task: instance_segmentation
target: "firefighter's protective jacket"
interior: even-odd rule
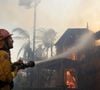
[[[1,82],[5,82],[5,85],[4,86],[0,88],[0,90],[10,90],[10,88],[9,84],[13,79],[13,77],[11,73],[11,63],[9,59],[9,55],[6,51],[2,50],[0,50],[0,80]]]

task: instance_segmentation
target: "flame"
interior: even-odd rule
[[[96,46],[100,46],[100,40],[96,40],[95,43]]]
[[[71,74],[75,72],[71,72],[68,70],[64,72],[64,78],[65,84],[67,87],[68,88],[76,88],[77,87],[76,84],[76,80],[73,74]]]

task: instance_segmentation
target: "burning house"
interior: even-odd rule
[[[62,54],[60,53],[66,52],[70,49],[71,50],[72,48],[72,51],[69,52],[71,52],[69,56],[66,56],[66,57],[71,59],[74,60],[81,60],[84,56],[85,58],[84,53],[87,53],[85,52],[89,51],[94,47],[95,43],[93,32],[91,31],[87,28],[71,28],[67,29],[63,35],[61,37],[56,43],[56,45],[55,43],[57,55]]]
[[[100,38],[100,32],[94,33],[90,31],[86,28],[73,28],[69,29],[68,29],[58,41],[56,44],[57,52],[58,55],[64,52],[65,51],[70,51],[70,58],[69,56],[66,58],[58,58],[60,57],[53,58],[39,62],[35,62],[36,64],[36,65],[32,70],[31,68],[31,73],[27,75],[28,80],[27,81],[25,84],[26,86],[22,87],[22,84],[21,87],[17,85],[16,84],[17,90],[31,90],[36,89],[40,90],[42,89],[49,90],[47,89],[64,90],[99,90],[100,88],[100,46],[96,46],[95,44],[96,40],[99,40]],[[31,84],[30,83],[28,87],[26,83],[29,81]],[[82,55],[84,55],[84,58],[82,58]],[[76,52],[75,50],[80,50]],[[74,48],[71,48],[72,46]],[[74,57],[73,55],[74,53]],[[84,47],[86,48],[83,48]],[[80,48],[82,49],[79,49]],[[70,50],[71,49],[71,52]]]

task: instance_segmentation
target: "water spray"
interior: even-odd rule
[[[73,52],[78,53],[78,52],[87,48],[88,48],[89,44],[91,44],[94,40],[94,36],[92,32],[88,32],[90,33],[86,33],[80,37],[72,47],[71,47],[65,52],[59,55],[57,55],[48,59],[40,61],[36,61],[35,63],[37,64],[50,61],[55,60],[61,58],[68,58],[68,56],[70,56]]]

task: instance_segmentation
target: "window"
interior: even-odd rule
[[[70,69],[66,69],[64,72],[64,82],[66,87],[69,88],[77,88],[77,79],[75,74],[75,70],[71,68]]]

